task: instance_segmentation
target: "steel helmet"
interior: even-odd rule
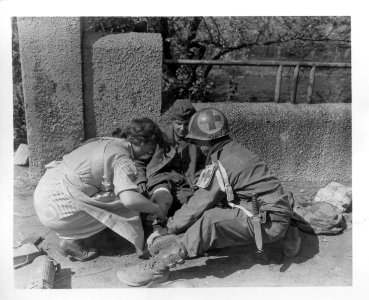
[[[215,108],[206,108],[200,110],[194,114],[190,120],[189,125],[189,132],[186,138],[200,140],[208,141],[216,139],[225,136],[229,134],[229,128],[228,121],[225,115],[219,110]]]

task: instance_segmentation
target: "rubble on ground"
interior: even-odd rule
[[[14,163],[15,165],[24,166],[28,166],[29,162],[29,152],[28,145],[24,144],[20,144],[15,153],[14,158]]]
[[[351,211],[352,205],[352,188],[348,187],[336,182],[332,182],[326,186],[318,191],[315,197],[314,202],[326,202],[331,204],[339,209],[343,213]]]

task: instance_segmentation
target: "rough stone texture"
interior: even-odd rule
[[[308,105],[302,104],[298,105],[288,104],[260,103],[202,103],[193,105],[198,109],[208,107],[214,107],[220,109],[227,117],[230,124],[232,135],[235,139],[252,151],[269,164],[273,172],[277,174],[282,181],[320,182],[326,184],[334,181],[345,183],[351,182],[352,175],[351,118],[351,104],[320,104]]]
[[[162,65],[162,37],[158,34],[134,33],[126,33],[128,34],[109,35],[98,40],[93,46],[94,111],[96,126],[96,135],[99,136],[110,134],[117,126],[125,126],[132,118],[146,116],[155,120],[159,119],[161,107],[161,87]]]
[[[79,18],[40,17],[36,18],[18,18],[19,37],[25,101],[28,143],[30,154],[30,173],[32,180],[38,181],[44,170],[44,165],[55,159],[60,159],[65,152],[69,152],[84,138],[83,119],[81,50],[80,27]]]
[[[25,144],[20,144],[14,156],[14,164],[17,165],[24,166],[28,165],[29,161],[29,150],[27,145]]]
[[[84,64],[83,85],[85,90],[84,101],[82,89],[81,44],[79,18],[19,18],[20,47],[26,108],[27,131],[29,144],[31,174],[37,180],[43,172],[43,166],[54,159],[59,159],[65,153],[75,148],[84,137],[108,135],[118,126],[124,126],[134,117],[148,116],[157,121],[162,125],[169,123],[168,112],[161,116],[162,39],[159,34],[134,33],[103,36],[94,35],[84,39]],[[205,107],[216,107],[222,110],[228,117],[234,138],[265,160],[283,181],[295,181],[328,183],[334,181],[345,183],[351,182],[351,104],[331,104],[301,105],[265,103],[202,103],[194,105],[198,109]],[[85,108],[83,113],[83,100]]]
[[[83,96],[84,100],[84,115],[85,123],[84,121],[85,129],[85,139],[96,137],[96,124],[94,108],[93,79],[93,53],[93,46],[96,41],[106,35],[101,33],[88,31],[85,30],[83,34],[83,88],[84,92]]]

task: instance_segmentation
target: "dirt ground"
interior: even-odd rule
[[[270,247],[266,246],[264,256],[260,258],[255,255],[256,247],[252,246],[212,250],[205,255],[188,261],[171,272],[169,283],[147,286],[152,287],[250,287],[311,287],[334,286],[352,286],[352,225],[351,214],[344,214],[347,224],[347,229],[340,235],[329,236],[325,235],[317,236],[301,232],[302,244],[301,251],[295,258],[285,259],[278,252],[272,251]],[[61,289],[128,288],[118,280],[116,273],[119,268],[135,264],[143,260],[135,255],[134,248],[129,243],[112,232],[107,230],[91,239],[91,243],[99,242],[102,247],[102,255],[94,260],[87,262],[73,262],[59,254],[56,250],[58,242],[55,234],[39,222],[33,206],[33,198],[34,186],[30,185],[27,173],[29,168],[14,166],[14,209],[13,213],[14,229],[14,245],[25,237],[37,235],[43,238],[39,246],[60,264],[60,269],[55,278],[54,289]],[[311,201],[316,192],[321,186],[309,184],[288,182],[283,184],[292,190],[300,201]],[[31,263],[20,268],[14,270],[14,288],[19,289],[26,289],[34,274],[34,267]]]

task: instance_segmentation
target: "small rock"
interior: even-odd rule
[[[29,152],[28,145],[24,144],[20,144],[15,154],[14,159],[14,164],[17,165],[23,166],[27,166],[29,162]]]
[[[338,208],[341,212],[345,212],[351,209],[352,205],[352,188],[343,185],[335,182],[331,182],[330,184],[323,188],[318,191],[315,197],[314,202],[327,202]]]

